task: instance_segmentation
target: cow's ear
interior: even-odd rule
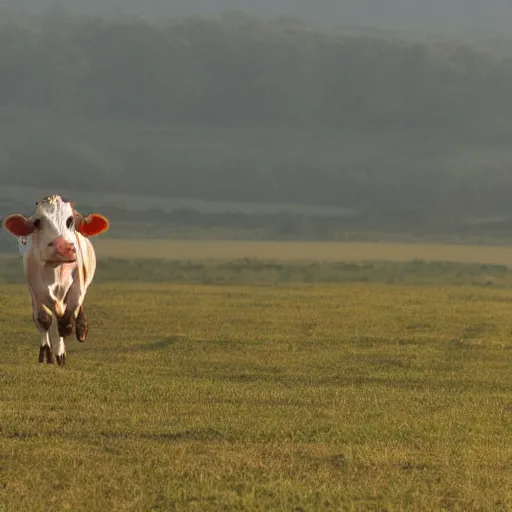
[[[109,228],[109,222],[107,218],[97,213],[93,213],[84,217],[83,222],[80,223],[78,230],[82,235],[87,236],[92,236],[100,234],[108,230]]]
[[[34,226],[32,222],[24,216],[20,214],[13,214],[5,218],[3,222],[5,229],[14,235],[18,237],[23,236],[27,236],[33,233],[34,229]]]

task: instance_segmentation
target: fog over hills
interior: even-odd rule
[[[159,198],[163,202],[179,199],[225,203],[282,204],[357,212],[356,232],[363,225],[379,231],[393,225],[412,231],[433,223],[447,230],[461,232],[450,222],[478,222],[481,231],[490,232],[486,222],[502,223],[497,227],[508,236],[512,219],[512,44],[505,36],[512,6],[502,1],[433,0],[428,3],[409,0],[309,1],[219,1],[49,0],[0,0],[0,145],[0,187],[28,187],[100,195],[125,194]],[[307,232],[313,236],[328,228],[331,238],[347,227],[346,217],[331,229],[326,221],[297,228],[294,220],[285,217],[276,231],[274,220],[243,220],[258,230],[270,228],[279,233]],[[179,222],[198,222],[195,212],[180,216]],[[205,214],[201,221],[209,230],[213,218]],[[161,219],[164,213],[154,210],[147,219]],[[479,35],[463,42],[460,34]],[[7,212],[9,196],[0,199]],[[230,219],[216,220],[224,229]],[[16,17],[23,10],[31,15]]]

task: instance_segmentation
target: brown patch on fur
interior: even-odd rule
[[[37,321],[43,329],[47,331],[50,327],[53,319],[53,316],[51,311],[48,307],[43,304],[41,304],[39,308],[39,310],[37,314]]]

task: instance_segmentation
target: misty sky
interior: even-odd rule
[[[512,33],[512,1],[507,0],[313,0],[104,0],[0,0],[0,6],[4,8],[21,8],[39,12],[64,6],[69,10],[78,10],[82,12],[112,14],[120,13],[153,17],[169,16],[173,17],[213,13],[229,10],[238,10],[265,18],[283,15],[298,16],[313,24],[324,25],[373,27],[382,29],[419,30],[429,32],[489,34],[493,32]]]

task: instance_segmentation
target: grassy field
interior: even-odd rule
[[[198,284],[272,286],[294,283],[375,283],[419,285],[468,285],[480,287],[512,288],[512,274],[506,265],[426,261],[419,260],[402,262],[377,262],[313,261],[307,262],[284,260],[270,261],[248,258],[237,260],[202,260],[132,259],[100,258],[98,262],[95,283],[125,282]],[[0,284],[24,283],[24,278],[20,256],[0,257]]]
[[[444,261],[455,262],[512,265],[512,246],[492,246],[406,243],[322,242],[268,242],[168,240],[123,240],[97,237],[94,241],[99,257],[124,258],[145,258],[183,260],[234,260],[244,258],[255,258],[264,260],[293,261],[385,261],[404,262],[416,259],[427,261]]]
[[[317,285],[286,285],[267,287],[121,283],[93,284],[86,302],[91,334],[84,345],[70,338],[66,368],[37,364],[38,338],[31,322],[28,293],[23,285],[0,286],[0,346],[2,350],[0,410],[0,511],[97,511],[246,510],[503,511],[512,509],[512,380],[512,296],[509,290],[463,286],[415,286],[375,284]]]

